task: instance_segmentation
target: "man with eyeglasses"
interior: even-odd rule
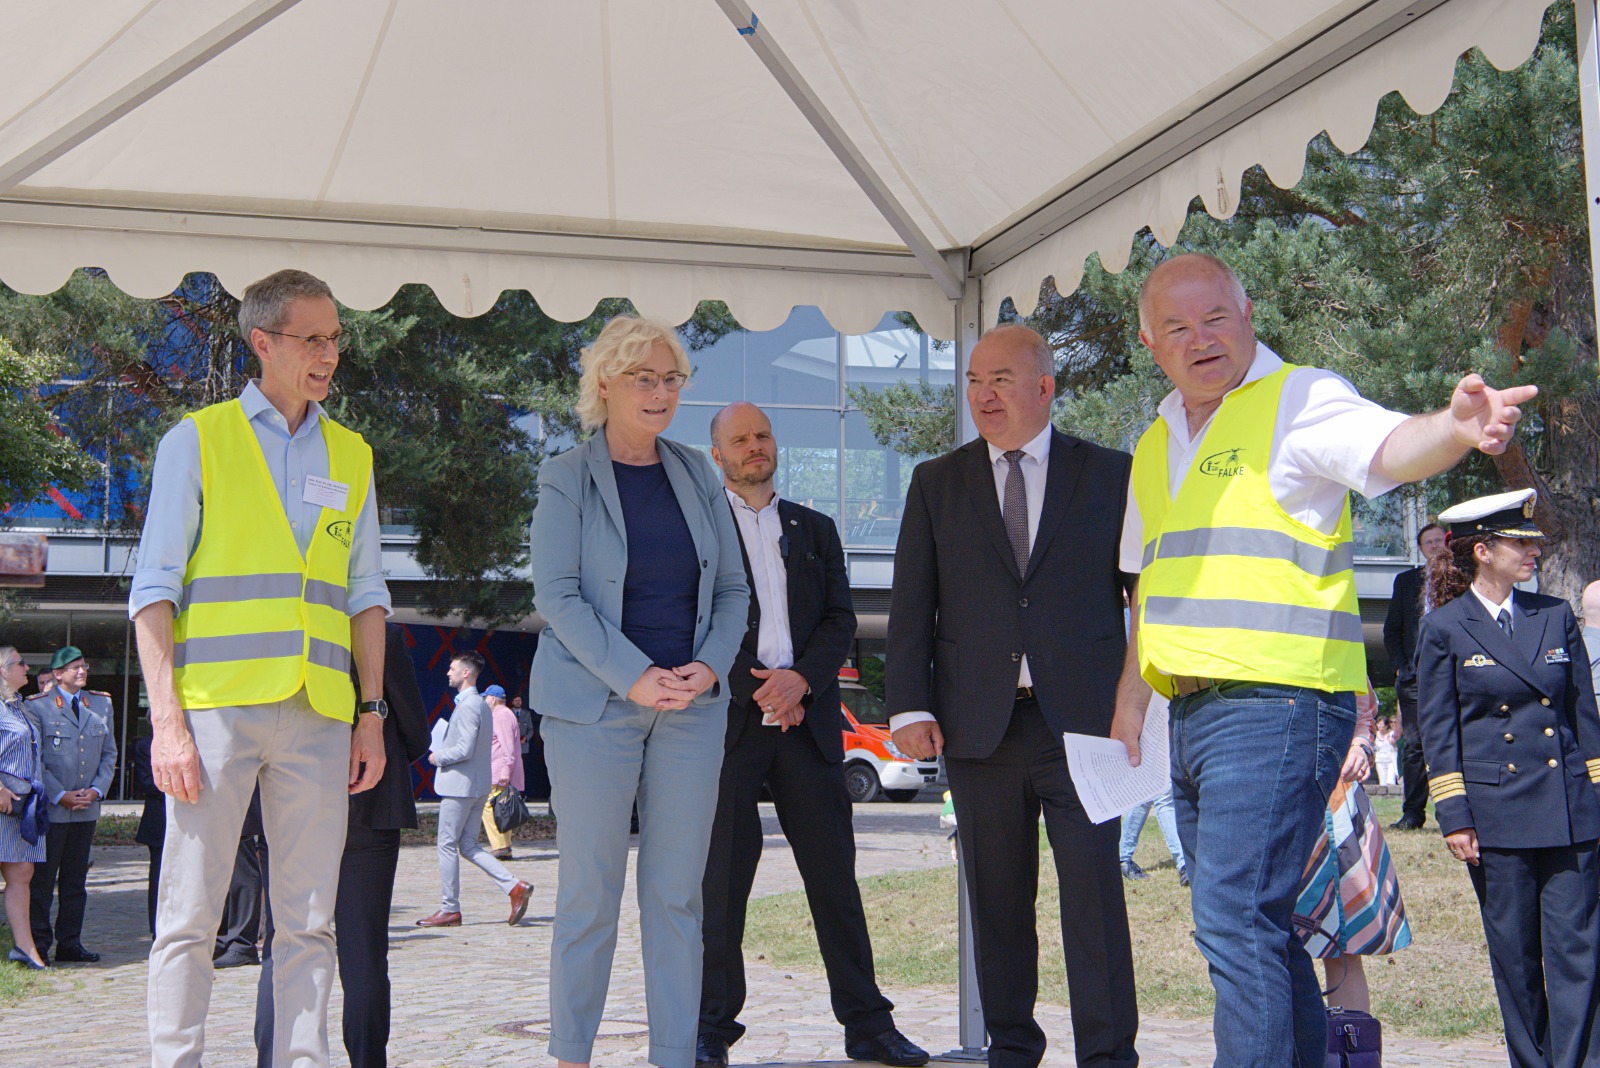
[[[284,269],[247,287],[239,312],[240,330],[262,370],[237,398],[193,413],[163,436],[129,602],[152,713],[152,777],[169,800],[147,999],[152,1068],[200,1063],[212,978],[212,951],[247,804],[259,783],[264,827],[275,861],[269,893],[274,925],[274,1065],[328,1064],[327,1009],[336,960],[332,924],[350,795],[370,789],[384,773],[384,623],[391,604],[382,569],[371,450],[359,435],[330,420],[322,410],[345,338],[328,285],[303,271]],[[349,672],[358,669],[360,702]]]
[[[42,779],[50,803],[46,861],[38,865],[30,886],[30,923],[41,960],[47,958],[53,943],[56,963],[95,963],[101,956],[82,945],[82,930],[87,900],[86,882],[91,847],[102,801],[111,783],[118,758],[112,727],[114,715],[110,694],[85,689],[89,666],[78,648],[67,645],[52,656],[53,689],[29,699],[23,708],[39,727],[42,744]],[[50,919],[53,898],[60,902],[53,926]]]

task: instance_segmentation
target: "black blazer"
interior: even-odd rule
[[[1600,801],[1594,782],[1600,778],[1600,725],[1583,636],[1569,605],[1559,598],[1516,591],[1513,598],[1513,639],[1508,640],[1470,590],[1423,616],[1418,647],[1419,723],[1437,817],[1444,835],[1474,827],[1481,846],[1506,849],[1564,846],[1600,838]]]
[[[383,695],[390,708],[383,732],[386,757],[385,772],[373,789],[350,797],[349,819],[351,824],[375,830],[392,830],[418,827],[410,764],[428,752],[429,735],[423,703],[403,628],[390,622],[384,630],[386,639]]]
[[[140,822],[136,831],[135,842],[158,850],[163,847],[166,826],[165,795],[155,783],[151,758],[153,738],[149,735],[138,737],[133,746],[132,769],[137,795],[144,803]]]
[[[1419,566],[1401,572],[1394,577],[1391,599],[1383,628],[1384,644],[1390,663],[1396,674],[1397,686],[1403,687],[1415,681],[1415,658],[1421,613],[1421,600],[1426,567]]]
[[[810,728],[824,758],[832,764],[844,761],[838,671],[850,653],[857,625],[841,542],[834,522],[822,512],[779,498],[778,516],[789,547],[786,558],[788,615],[795,660],[793,668],[805,678],[812,692],[805,700],[805,724]],[[759,728],[761,709],[754,707],[750,697],[764,682],[750,674],[752,668],[765,668],[757,656],[761,611],[748,554],[740,530],[740,548],[751,589],[747,627],[729,675],[730,701],[726,748],[731,751],[748,725]]]
[[[1132,457],[1055,431],[1051,438],[1045,494],[1025,581],[1020,578],[1003,524],[987,443],[980,439],[915,468],[896,549],[886,669],[889,712],[930,711],[939,720],[948,756],[982,760],[994,751],[1009,724],[1021,658],[1027,655],[1038,702],[1052,730],[1108,736],[1126,645],[1124,593],[1133,583],[1117,566]]]

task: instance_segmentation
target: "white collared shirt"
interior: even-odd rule
[[[758,511],[745,502],[739,495],[725,488],[750,563],[753,587],[760,611],[757,645],[757,658],[769,669],[792,668],[794,663],[793,644],[787,608],[787,575],[783,547],[784,532],[778,510],[778,498],[775,493],[770,502]]]
[[[1027,499],[1028,521],[1028,547],[1031,552],[1037,533],[1046,490],[1050,448],[1054,426],[1047,424],[1039,434],[1021,447],[1025,455],[1019,462],[1023,475]],[[987,443],[1000,511],[1003,519],[1005,503],[1005,485],[1011,465],[1005,458],[1005,450],[991,443]],[[928,711],[908,711],[891,716],[889,726],[892,731],[917,722],[935,720],[934,716]],[[1027,657],[1023,655],[1016,685],[1020,687],[1033,685]]]
[[[1497,604],[1490,602],[1487,597],[1482,594],[1474,583],[1470,587],[1471,591],[1485,609],[1491,621],[1498,622],[1498,613],[1503,610],[1511,614],[1515,588],[1510,592],[1503,603]]]
[[[1269,485],[1276,501],[1295,520],[1324,533],[1332,533],[1340,519],[1348,490],[1373,499],[1400,485],[1397,481],[1370,472],[1374,455],[1394,429],[1409,418],[1361,397],[1350,383],[1337,374],[1319,368],[1301,367],[1290,373],[1285,381],[1273,435],[1268,468]],[[1157,412],[1168,431],[1169,492],[1175,497],[1203,442],[1210,419],[1191,440],[1182,395],[1175,390],[1162,400]],[[1120,553],[1120,570],[1133,575],[1141,572],[1145,538],[1143,522],[1130,481]],[[1240,386],[1266,377],[1282,368],[1284,360],[1258,341],[1255,357]]]

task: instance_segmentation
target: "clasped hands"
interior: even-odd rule
[[[74,811],[88,808],[100,799],[98,792],[92,788],[83,788],[83,789],[67,791],[63,794],[59,802],[62,807]]]
[[[628,692],[627,699],[637,704],[663,711],[686,709],[692,701],[718,681],[716,674],[703,662],[695,661],[685,666],[669,669],[652,666],[646,669]]]

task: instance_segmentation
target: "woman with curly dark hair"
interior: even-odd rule
[[[1450,531],[1449,549],[1428,564],[1427,588],[1433,609],[1422,618],[1418,643],[1419,716],[1436,814],[1452,856],[1465,863],[1480,906],[1511,1064],[1516,1068],[1575,1068],[1600,1064],[1600,1029],[1595,1026],[1600,993],[1600,865],[1595,850],[1600,834],[1600,723],[1581,630],[1566,601],[1515,588],[1532,577],[1546,536],[1532,521],[1536,493],[1530,489],[1468,501],[1440,514]]]

